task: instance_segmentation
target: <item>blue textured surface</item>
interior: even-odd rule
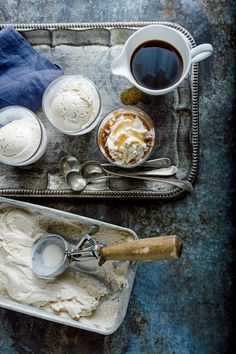
[[[235,1],[226,2],[207,0],[188,1],[120,0],[101,1],[83,0],[56,0],[35,2],[28,0],[22,1],[8,0],[0,5],[0,21],[9,23],[36,22],[87,22],[164,20],[178,23],[187,29],[194,37],[198,45],[208,41],[214,46],[214,56],[200,64],[200,164],[199,173],[192,194],[181,200],[169,202],[137,201],[67,201],[40,199],[41,204],[47,205],[104,220],[134,229],[140,237],[173,233],[181,235],[184,245],[183,257],[178,261],[140,264],[138,270],[126,318],[116,333],[106,337],[40,320],[5,310],[0,309],[0,353],[105,353],[120,354],[124,353],[167,354],[171,353],[182,354],[194,353],[199,354],[233,353],[232,313],[233,305],[233,286],[235,282],[232,270],[234,255],[233,242],[234,238],[233,225],[235,186],[232,169],[235,149],[235,135],[233,131],[235,89],[234,85],[235,71],[235,25],[234,21]]]
[[[47,58],[37,51],[33,49],[31,45],[12,27],[5,27],[0,33],[0,46],[1,50],[0,55],[0,109],[10,105],[20,105],[35,111],[41,104],[43,94],[45,90],[51,82],[63,74],[63,70],[51,62]]]

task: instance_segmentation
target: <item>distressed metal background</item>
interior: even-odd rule
[[[212,43],[214,50],[213,55],[199,64],[199,86],[200,164],[193,192],[182,198],[166,201],[154,199],[138,200],[121,199],[113,200],[104,199],[38,198],[27,198],[27,201],[76,213],[131,228],[141,237],[176,233],[181,236],[184,246],[182,258],[177,262],[156,262],[139,264],[126,318],[120,328],[112,335],[104,336],[57,324],[0,308],[0,352],[4,354],[32,353],[43,354],[92,354],[216,354],[235,353],[234,311],[235,307],[235,230],[236,216],[235,135],[235,77],[236,67],[235,44],[236,27],[235,22],[236,2],[232,0],[227,1],[215,0],[178,1],[162,0],[53,0],[49,1],[15,0],[0,1],[0,23],[53,23],[71,23],[125,21],[124,25],[134,21],[166,21],[178,23],[187,29],[194,37],[197,44]]]

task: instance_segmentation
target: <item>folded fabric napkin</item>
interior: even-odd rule
[[[62,68],[54,64],[46,57],[34,49],[24,37],[12,27],[5,27],[0,32],[0,108],[11,105],[20,105],[28,108],[34,111],[41,105],[42,95],[49,84],[55,79],[63,74]]]

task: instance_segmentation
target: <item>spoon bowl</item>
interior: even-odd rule
[[[86,187],[88,183],[87,179],[84,178],[79,171],[70,171],[66,174],[65,178],[66,182],[70,189],[71,189],[74,191],[83,191]]]
[[[53,278],[61,274],[69,265],[69,260],[65,252],[69,246],[65,240],[61,236],[52,234],[48,234],[48,235],[36,241],[32,250],[32,269],[35,274],[40,278]]]
[[[82,176],[87,179],[88,178],[98,177],[106,174],[102,166],[98,161],[92,160],[87,162],[82,165],[81,171],[80,171]]]
[[[103,175],[95,177],[88,179],[90,178],[84,178],[79,172],[75,171],[71,171],[66,175],[65,179],[68,186],[71,190],[79,192],[82,192],[86,187],[89,183],[99,182],[99,180],[109,179],[114,178],[121,178],[118,176],[108,176],[101,174]]]
[[[79,171],[80,171],[81,167],[81,163],[78,160],[78,159],[72,156],[68,155],[66,155],[60,160],[59,165],[60,172],[61,172],[63,176],[66,176],[67,173],[72,170]]]

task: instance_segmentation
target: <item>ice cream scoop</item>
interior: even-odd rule
[[[80,241],[75,249],[59,235],[48,235],[39,239],[35,244],[32,251],[32,268],[35,274],[41,278],[53,278],[61,274],[71,265],[77,267],[76,262],[84,262],[94,258],[98,260],[98,263],[101,267],[107,260],[132,261],[161,260],[175,259],[180,257],[182,252],[182,244],[178,236],[174,235],[157,237],[147,238],[110,246],[99,243],[92,237],[100,228],[95,224]]]

